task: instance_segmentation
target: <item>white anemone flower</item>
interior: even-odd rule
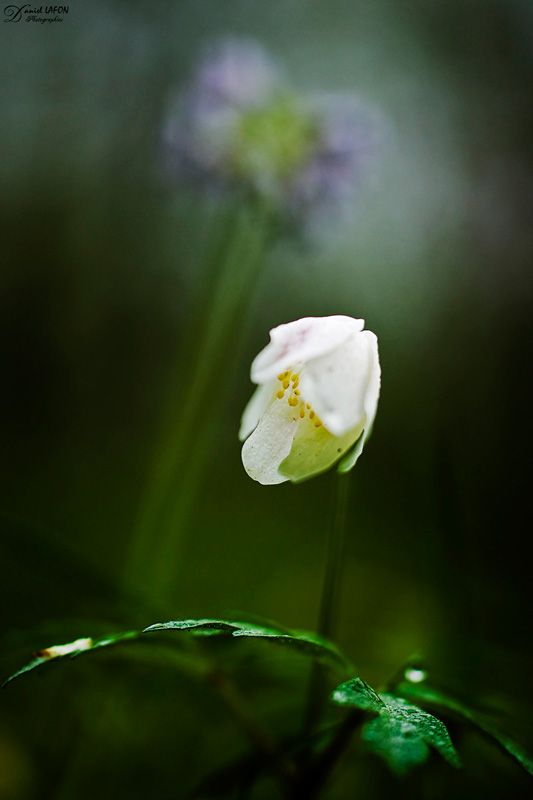
[[[323,472],[339,461],[339,471],[346,472],[352,468],[361,453],[375,418],[380,390],[380,369],[376,334],[364,329],[364,320],[339,315],[319,318],[310,317],[283,324],[270,331],[270,342],[255,358],[251,367],[251,380],[259,386],[244,411],[239,436],[243,440],[242,461],[249,476],[263,485],[277,484],[288,480],[299,482]]]

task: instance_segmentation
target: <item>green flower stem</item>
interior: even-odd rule
[[[342,568],[344,536],[349,485],[348,473],[336,473],[335,480],[334,513],[328,536],[326,562],[319,614],[318,633],[325,638],[332,638],[334,631],[335,613],[338,605]],[[315,661],[312,668],[309,690],[309,696],[304,725],[305,731],[311,731],[315,726],[322,712],[325,699],[326,675],[324,666]]]
[[[164,415],[158,450],[140,509],[124,580],[126,588],[137,587],[150,603],[167,601],[175,576],[178,545],[191,510],[205,465],[208,461],[218,409],[223,405],[231,363],[235,361],[235,341],[239,341],[239,329],[246,314],[260,264],[270,239],[272,217],[270,208],[257,204],[242,208],[228,218],[230,230],[223,233],[222,252],[218,252],[218,269],[213,278],[213,289],[200,298],[190,333],[186,338],[189,348],[181,359],[170,386],[168,408]]]
[[[335,508],[333,522],[330,528],[327,545],[327,557],[319,616],[318,633],[325,638],[331,638],[334,634],[334,617],[338,602],[342,570],[344,538],[349,484],[348,474],[337,473],[335,480]]]

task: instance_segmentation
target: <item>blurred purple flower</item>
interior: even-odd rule
[[[352,94],[344,93],[335,93],[315,96],[309,99],[309,111],[318,121],[319,136],[312,154],[295,178],[288,204],[293,213],[310,215],[316,218],[327,218],[330,214],[342,212],[351,206],[357,195],[361,183],[369,169],[377,151],[381,128],[376,115]]]
[[[208,48],[194,78],[194,89],[201,94],[206,107],[213,106],[225,107],[229,105],[242,109],[250,108],[260,105],[268,100],[278,81],[277,67],[263,49],[252,40],[227,39],[212,45]]]
[[[221,177],[227,172],[225,163],[231,144],[232,135],[243,115],[268,104],[274,93],[277,83],[276,68],[261,47],[251,40],[226,39],[207,46],[202,54],[196,69],[188,83],[176,100],[164,130],[164,143],[171,171],[204,178]]]
[[[376,148],[378,128],[371,115],[353,95],[343,94],[300,96],[290,91],[282,80],[279,70],[260,45],[252,40],[227,39],[211,45],[205,50],[189,83],[177,98],[164,130],[164,141],[168,167],[171,174],[205,181],[213,188],[239,186],[258,193],[297,220],[304,222],[337,214],[350,205]]]

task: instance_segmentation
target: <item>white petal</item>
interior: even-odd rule
[[[368,388],[365,398],[365,409],[367,420],[365,430],[365,436],[369,435],[376,415],[381,385],[381,371],[379,359],[377,335],[370,331],[364,331],[360,334],[367,339],[371,355],[371,371]]]
[[[332,435],[323,425],[318,428],[314,427],[313,422],[306,417],[301,423],[295,436],[290,453],[281,464],[279,471],[293,482],[298,482],[314,476],[327,470],[346,453],[360,436],[362,431],[361,425],[339,437]]]
[[[270,331],[270,342],[258,355],[252,364],[251,373],[252,380],[259,384],[273,379],[280,373],[290,367],[295,368],[298,363],[306,362],[331,352],[341,345],[347,339],[363,329],[364,321],[341,315],[326,317],[308,317],[278,326]]]
[[[270,485],[284,482],[289,478],[280,474],[278,470],[280,464],[290,452],[295,434],[300,420],[288,403],[281,400],[274,400],[263,414],[256,428],[244,443],[241,452],[242,461],[246,471],[250,477],[262,484]]]
[[[365,407],[366,419],[365,428],[363,434],[353,449],[339,464],[338,470],[343,473],[348,472],[352,469],[362,452],[366,440],[371,432],[377,408],[380,391],[381,373],[378,351],[377,338],[375,334],[369,331],[364,331],[361,335],[365,335],[368,341],[372,356],[372,365],[370,378],[367,392],[365,398]]]
[[[273,398],[274,391],[276,387],[277,381],[271,381],[269,383],[259,386],[254,393],[248,403],[243,413],[239,433],[239,439],[243,442],[255,428],[264,412]]]
[[[300,379],[300,388],[304,399],[311,404],[325,426],[332,434],[340,436],[365,422],[366,416],[365,400],[372,372],[373,355],[369,339],[361,332],[351,337],[332,352],[310,361],[302,371]]]

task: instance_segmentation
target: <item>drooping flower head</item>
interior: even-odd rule
[[[375,126],[369,123],[369,115],[352,95],[344,94],[301,96],[288,89],[276,65],[259,44],[251,40],[225,39],[206,48],[188,84],[179,96],[164,130],[166,153],[171,171],[201,179],[218,188],[239,186],[267,198],[279,208],[298,218],[307,219],[314,214],[341,205],[356,192],[362,174],[375,147]]]
[[[251,380],[259,386],[244,411],[239,436],[243,440],[242,459],[247,473],[262,484],[276,484],[289,480],[297,482],[319,474],[338,462],[340,471],[348,471],[355,463],[370,432],[376,412],[380,389],[380,369],[376,334],[363,330],[365,321],[345,316],[332,316],[319,318],[309,317],[275,327],[270,333],[270,342],[252,362]]]

